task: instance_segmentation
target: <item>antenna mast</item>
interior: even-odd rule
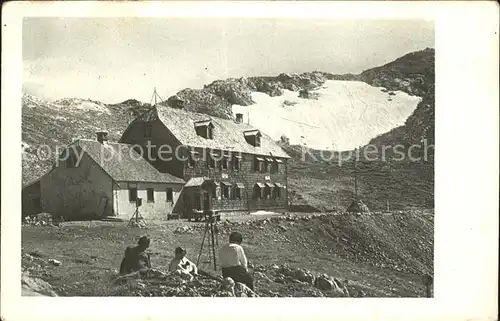
[[[160,102],[163,102],[163,99],[159,95],[156,90],[156,87],[154,87],[154,91],[152,96],[150,104],[154,99],[154,105],[152,106],[156,106],[157,104],[157,97],[159,98]]]

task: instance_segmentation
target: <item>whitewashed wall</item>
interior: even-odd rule
[[[149,217],[154,218],[166,219],[168,214],[171,214],[174,205],[178,198],[183,184],[153,183],[144,183],[118,182],[118,187],[115,187],[114,192],[114,210],[118,217],[126,219],[130,218],[134,213],[136,208],[135,203],[129,200],[129,187],[137,187],[137,197],[142,198],[142,205],[139,209],[140,214],[145,218]],[[154,188],[154,202],[147,202],[147,188]],[[167,190],[168,188],[172,189],[173,198],[173,202],[167,202]]]
[[[66,168],[63,163],[41,179],[41,198],[42,208],[46,211],[53,214],[68,217],[77,217],[83,215],[91,215],[108,216],[112,215],[112,179],[89,157],[85,154],[82,158],[78,166],[73,168]]]

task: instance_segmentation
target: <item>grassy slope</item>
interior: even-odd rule
[[[361,216],[357,215],[330,215],[303,221],[289,222],[285,221],[269,222],[265,225],[259,222],[221,228],[220,244],[224,243],[229,231],[236,230],[242,232],[245,238],[245,248],[250,261],[256,266],[287,263],[292,266],[306,268],[313,272],[329,274],[337,278],[350,280],[351,290],[362,290],[369,296],[421,296],[425,294],[420,279],[421,273],[433,273],[433,213],[406,212],[401,214]],[[127,228],[125,223],[90,222],[86,223],[80,222],[57,228],[23,227],[22,235],[23,253],[37,253],[44,260],[52,258],[62,261],[62,265],[57,267],[49,265],[37,269],[23,254],[23,267],[29,269],[34,276],[38,276],[52,284],[59,292],[68,295],[105,295],[113,292],[109,285],[110,278],[118,267],[125,247],[135,243],[140,235],[149,234],[153,241],[151,249],[153,265],[161,269],[167,265],[176,246],[186,246],[190,258],[196,261],[202,237],[201,223],[171,222],[151,223],[147,229]],[[264,295],[273,291],[292,296],[305,296],[311,289],[258,280],[258,292]],[[173,230],[179,226],[188,224],[201,226],[195,234],[174,234]],[[285,227],[285,231],[280,230],[279,226]],[[207,265],[202,264],[203,268],[208,269]]]
[[[359,161],[357,165],[358,171],[358,194],[372,211],[386,210],[388,200],[390,208],[396,210],[411,208],[434,208],[434,175],[432,163],[401,161],[393,161],[389,159],[389,161]],[[317,160],[309,156],[303,157],[299,146],[291,146],[283,145],[284,150],[292,156],[289,165],[288,175],[289,187],[293,195],[300,195],[297,204],[308,204],[320,210],[329,210],[333,209],[344,210],[350,205],[354,196],[354,183],[353,179],[354,167],[353,160],[342,162],[340,166],[336,158],[329,161],[322,161],[317,151],[312,151]]]

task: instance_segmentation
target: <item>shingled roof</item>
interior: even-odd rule
[[[160,183],[172,183],[185,184],[184,180],[168,173],[162,173],[157,170],[138,153],[132,149],[132,145],[119,143],[109,142],[102,144],[98,141],[86,139],[81,139],[73,143],[83,149],[96,163],[100,165],[107,174],[115,181],[143,182]]]
[[[223,150],[246,153],[284,158],[290,158],[269,136],[261,132],[261,137],[260,146],[254,146],[248,143],[245,138],[244,132],[253,131],[259,131],[255,127],[242,123],[238,123],[233,120],[227,120],[199,113],[188,112],[181,109],[176,109],[161,105],[154,107],[148,113],[156,113],[160,121],[165,125],[181,144],[188,146]],[[195,123],[203,122],[210,121],[213,126],[213,139],[207,139],[197,135],[195,127]],[[155,115],[143,115],[142,119],[149,118],[156,118]]]

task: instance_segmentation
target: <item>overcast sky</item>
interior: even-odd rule
[[[23,26],[23,89],[29,93],[51,100],[67,97],[89,98],[109,103],[116,103],[131,98],[149,102],[154,85],[164,100],[185,87],[198,88],[214,80],[235,77],[270,75],[318,70],[336,73],[358,73],[366,69],[387,63],[409,52],[434,46],[434,23],[422,21],[371,21],[367,20],[335,21],[267,19],[192,19],[138,18],[25,18]]]

